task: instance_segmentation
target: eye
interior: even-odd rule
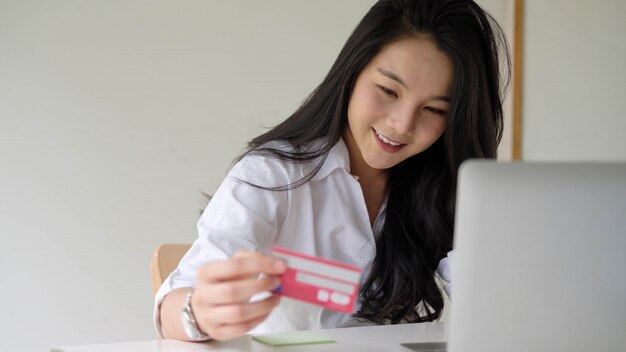
[[[444,110],[433,107],[427,106],[429,107],[425,107],[425,111],[426,110],[433,113],[439,115],[444,116],[448,113]]]
[[[398,97],[397,93],[394,91],[383,86],[378,85],[379,89],[385,94],[392,97]]]

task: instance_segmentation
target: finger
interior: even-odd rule
[[[230,258],[255,258],[259,259],[266,258],[269,257],[262,252],[255,252],[243,250],[239,250]],[[263,276],[264,275],[259,275],[259,272],[256,272],[252,274],[245,274],[237,278],[242,279],[251,278],[255,278],[255,279]]]
[[[209,326],[232,325],[244,323],[268,314],[277,306],[280,300],[278,296],[273,296],[264,300],[253,303],[249,303],[230,305],[215,306],[206,312],[205,322]]]
[[[263,273],[270,275],[278,275],[284,273],[286,266],[282,260],[263,255],[251,257],[234,257],[227,260],[210,263],[200,268],[197,273],[197,277],[198,281],[213,282],[218,282],[229,281],[256,274]]]
[[[255,252],[243,250],[239,250],[235,252],[232,257],[234,258],[251,257],[262,257],[267,256],[261,252]]]
[[[244,335],[267,318],[267,316],[264,316],[249,322],[241,323],[243,324],[226,325],[215,327],[208,331],[209,336],[219,341],[224,341],[228,340]]]
[[[249,321],[236,324],[231,324],[216,326],[214,326],[206,330],[210,336],[217,340],[221,341],[231,339],[245,334],[253,328],[265,320],[271,312]]]
[[[266,291],[272,291],[280,285],[281,281],[279,277],[275,276],[265,276],[259,279],[247,279],[235,281],[215,283],[196,290],[195,294],[198,295],[197,302],[202,305],[219,305],[246,302],[255,294]]]
[[[284,259],[265,254],[261,252],[253,252],[241,250],[239,250],[230,258],[260,258],[258,259],[265,258],[272,258],[283,262],[286,267],[286,262]],[[282,269],[282,265],[280,269],[281,273],[283,273]],[[255,275],[250,275],[253,276]]]
[[[253,328],[262,322],[267,318],[267,315],[245,323],[230,325],[226,325],[215,327],[210,335],[216,339],[222,341],[227,340],[244,335]]]

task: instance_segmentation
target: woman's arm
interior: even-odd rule
[[[188,253],[184,256],[175,272],[168,277],[155,297],[155,323],[162,337],[190,340],[183,328],[181,313],[190,287],[195,287],[190,302],[191,309],[201,331],[218,340],[230,339],[245,333],[265,319],[278,303],[278,296],[249,304],[250,296],[265,291],[271,291],[279,285],[278,275],[285,271],[283,261],[262,254],[279,231],[278,227],[287,212],[287,193],[260,189],[250,184],[270,185],[283,177],[286,166],[275,160],[256,156],[244,158],[234,166],[213,196],[198,223],[199,236]],[[261,273],[266,274],[259,279]]]

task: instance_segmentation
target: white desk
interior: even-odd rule
[[[273,347],[251,340],[251,336],[245,336],[226,342],[187,343],[175,340],[161,340],[61,347],[52,349],[51,352],[184,352],[215,351],[229,352],[240,351],[260,352],[269,351],[289,352],[298,351],[312,351],[316,352],[337,351],[381,352],[388,351],[408,352],[409,350],[401,346],[400,343],[407,342],[441,342],[445,340],[443,323],[418,323],[387,326],[377,326],[316,330],[311,330],[310,332],[336,340],[336,343],[328,344],[297,346]]]

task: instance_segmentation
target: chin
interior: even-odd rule
[[[389,169],[398,164],[398,162],[386,161],[375,161],[377,160],[367,161],[366,159],[366,162],[371,168],[379,170],[385,170]]]

